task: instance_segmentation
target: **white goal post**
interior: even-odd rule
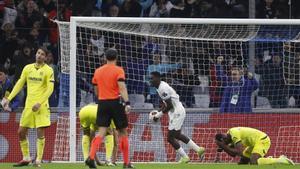
[[[67,70],[69,74],[69,107],[70,129],[69,127],[70,146],[69,161],[73,162],[77,161],[77,145],[76,130],[77,132],[76,113],[78,110],[78,105],[76,105],[77,85],[76,77],[81,75],[77,75],[77,62],[76,62],[78,54],[77,47],[78,47],[77,40],[77,35],[82,32],[78,31],[78,26],[89,28],[93,28],[103,24],[104,26],[100,29],[107,31],[122,31],[129,34],[134,34],[144,36],[153,36],[161,38],[174,39],[178,38],[186,40],[199,40],[207,42],[212,41],[229,41],[248,42],[256,38],[261,25],[268,26],[278,26],[282,25],[287,26],[296,27],[300,26],[300,19],[276,19],[272,20],[268,19],[208,19],[200,18],[202,19],[172,18],[147,18],[107,17],[71,17],[70,26],[70,49],[69,64]],[[297,86],[300,84],[299,82],[295,82],[296,80],[289,76],[292,70],[294,75],[298,71],[287,69],[291,65],[287,65],[286,73],[288,78],[285,79],[288,85],[290,85],[289,80],[294,81],[290,84]],[[168,28],[173,25],[184,25],[186,31],[177,33],[171,32],[177,28]],[[299,33],[295,36],[285,40],[287,42],[291,42],[296,43],[300,42]],[[220,26],[215,34],[208,34],[209,29],[211,29],[210,25],[216,25],[216,27]],[[274,110],[280,112],[299,112],[298,108],[295,109],[287,108],[286,109]],[[134,29],[136,25],[146,25],[146,30],[138,32]],[[243,53],[243,48],[239,49],[238,45],[242,46],[243,44],[234,44],[234,42],[230,42],[230,46],[232,46]],[[200,112],[202,108],[195,108],[189,107],[188,112]],[[210,112],[218,110],[216,109],[206,108]],[[159,25],[159,27],[152,26],[147,26],[147,24]],[[265,112],[265,108],[260,109],[256,109]],[[241,62],[246,62],[242,57]],[[233,29],[235,30],[229,34],[229,33]],[[290,64],[291,60],[287,63]],[[240,67],[243,63],[239,64]],[[118,28],[115,26],[121,26]],[[276,33],[278,30],[274,30]]]

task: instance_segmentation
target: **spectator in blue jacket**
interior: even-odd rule
[[[231,76],[227,76],[222,65],[217,65],[216,67],[218,80],[222,81],[222,85],[225,89],[224,90],[222,99],[221,103],[220,112],[252,112],[251,103],[251,96],[252,92],[256,90],[258,88],[258,84],[257,80],[253,77],[253,74],[249,72],[245,75],[244,76],[243,71],[241,68],[237,67],[232,67],[231,70]]]
[[[0,66],[0,100],[2,100],[2,98],[7,97],[10,93],[13,87],[13,86],[12,82],[8,79],[7,74],[7,73],[6,69],[2,66]],[[10,103],[10,105],[9,105],[12,111],[16,110],[18,107],[20,103],[20,99],[17,95]]]

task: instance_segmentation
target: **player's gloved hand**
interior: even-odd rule
[[[38,111],[41,106],[41,104],[40,103],[36,103],[32,108],[33,113],[34,112]]]

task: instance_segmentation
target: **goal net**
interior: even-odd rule
[[[246,20],[217,20],[193,19],[107,18],[74,18],[72,24],[59,22],[61,49],[61,71],[59,107],[70,107],[70,114],[63,115],[58,118],[54,152],[52,160],[61,161],[82,161],[81,142],[81,132],[76,113],[79,108],[95,100],[91,80],[95,69],[105,63],[104,51],[112,47],[117,49],[119,54],[118,64],[123,67],[126,73],[126,82],[134,113],[129,115],[130,123],[129,131],[131,146],[130,158],[134,161],[141,162],[175,162],[176,154],[166,141],[167,123],[167,118],[156,124],[149,122],[147,110],[158,107],[159,100],[154,88],[149,85],[149,76],[152,71],[157,71],[161,73],[165,81],[169,83],[178,93],[182,102],[187,109],[187,117],[182,131],[207,149],[204,162],[234,162],[238,159],[233,159],[223,153],[217,154],[214,142],[214,135],[219,132],[226,132],[230,127],[245,126],[261,129],[270,135],[272,142],[271,150],[268,155],[289,154],[287,146],[294,146],[293,150],[297,151],[296,145],[299,135],[292,130],[299,130],[299,126],[300,88],[299,72],[300,74],[299,26],[295,25],[262,22],[254,24]],[[250,99],[251,106],[245,104],[240,106],[253,108],[253,113],[228,112],[223,114],[218,113],[225,90],[234,86],[248,94],[245,99]],[[282,137],[293,140],[296,144],[283,144],[279,142]],[[184,146],[194,162],[200,162],[196,155]],[[292,157],[296,162],[300,161],[300,153],[294,153]],[[104,151],[100,149],[98,155],[103,158]],[[253,81],[253,86],[249,86],[249,80]],[[237,83],[232,79],[238,78]]]

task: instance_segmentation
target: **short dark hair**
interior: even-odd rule
[[[219,141],[222,141],[223,139],[223,134],[219,133],[215,135],[215,139]]]
[[[117,59],[118,51],[114,48],[110,48],[106,50],[105,55],[107,60],[109,61],[113,61]]]
[[[8,72],[3,65],[0,65],[0,72],[2,72],[6,74],[8,73]]]
[[[40,48],[39,46],[37,50],[41,49],[42,50],[45,52],[45,55],[48,55],[49,52],[47,48],[42,46]]]
[[[161,76],[160,72],[156,71],[152,72],[150,74],[155,77],[160,78]]]

